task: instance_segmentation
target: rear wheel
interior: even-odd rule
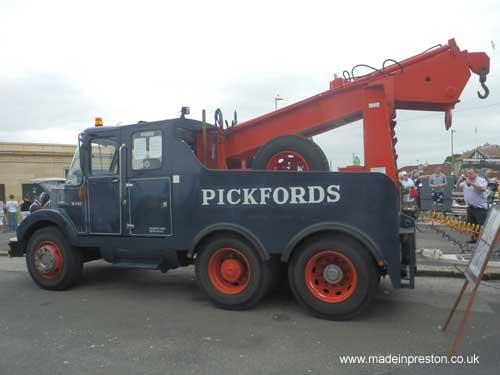
[[[53,226],[36,231],[32,236],[27,246],[26,257],[27,267],[31,277],[39,286],[45,289],[58,290],[64,290],[76,284],[81,278],[83,271],[83,259],[80,251],[70,245],[59,230]]]
[[[329,171],[329,166],[328,161],[325,155],[319,146],[312,141],[302,136],[296,135],[286,135],[275,138],[267,143],[259,149],[252,164],[252,168],[256,170],[311,171]]]
[[[296,299],[312,313],[322,318],[334,320],[345,320],[350,319],[361,312],[370,302],[376,292],[378,283],[378,275],[375,263],[368,252],[356,242],[347,238],[327,237],[306,242],[296,250],[289,266],[289,283]]]
[[[265,294],[269,289],[271,278],[271,271],[268,263],[262,261],[252,245],[237,237],[236,236],[217,236],[209,240],[203,247],[198,254],[195,265],[196,275],[200,287],[216,305],[226,309],[237,310],[247,309],[255,305]]]

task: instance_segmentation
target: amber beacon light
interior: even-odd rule
[[[96,127],[100,127],[103,126],[103,121],[102,117],[96,117],[95,120],[95,125]]]

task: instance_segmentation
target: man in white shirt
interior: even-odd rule
[[[467,221],[474,224],[484,225],[487,216],[488,208],[486,195],[487,181],[479,176],[475,168],[468,168],[465,176],[461,176],[457,183],[457,188],[463,189],[465,203],[467,204]],[[467,243],[473,243],[477,242],[477,234],[473,234],[471,240]]]
[[[17,201],[14,201],[14,195],[10,194],[9,199],[5,204],[8,217],[8,219],[9,231],[14,232],[17,230],[18,212],[19,205]]]

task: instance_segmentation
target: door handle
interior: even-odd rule
[[[113,183],[118,183],[119,182],[119,178],[114,178],[110,181]]]
[[[162,202],[161,201],[160,208],[167,208],[168,206],[168,202],[166,201]]]

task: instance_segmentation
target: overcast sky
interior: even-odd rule
[[[454,37],[462,49],[488,52],[492,62],[488,83],[492,95],[485,101],[477,97],[478,77],[473,75],[454,114],[455,150],[460,152],[486,142],[500,144],[500,66],[497,61],[500,45],[500,1],[383,1],[211,1],[50,1],[0,0],[0,98],[0,141],[76,143],[77,131],[93,125],[94,116],[103,116],[106,125],[177,117],[181,106],[190,105],[193,118],[200,119],[203,107],[211,113],[220,106],[228,119],[236,108],[241,121],[272,111],[276,94],[284,98],[280,106],[288,105],[326,90],[333,75],[361,62],[379,67],[385,58],[403,59]],[[398,111],[399,166],[421,162],[442,162],[450,152],[450,133],[444,130],[443,115],[439,113]],[[353,152],[362,157],[362,129],[359,123],[315,137],[335,167],[351,164]]]

